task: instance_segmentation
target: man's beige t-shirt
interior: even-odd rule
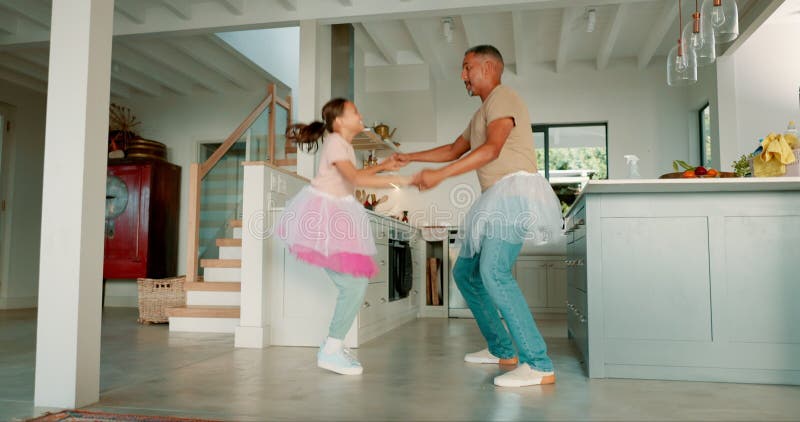
[[[537,172],[536,157],[532,129],[527,107],[517,93],[504,85],[498,85],[492,91],[473,116],[468,126],[462,134],[463,138],[469,142],[472,152],[486,142],[487,130],[489,123],[500,118],[511,117],[514,121],[514,125],[497,159],[476,170],[482,191],[485,191],[504,176],[518,171]]]

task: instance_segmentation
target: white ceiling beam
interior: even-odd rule
[[[160,96],[162,92],[161,86],[154,80],[119,63],[113,63],[112,68],[111,77],[116,80],[126,85],[136,89],[150,96]]]
[[[466,43],[468,48],[478,45],[483,44],[485,40],[481,36],[484,32],[480,29],[481,23],[481,15],[462,15],[461,20],[465,36]]]
[[[378,31],[381,24],[373,22],[365,22],[360,25],[368,37],[374,44],[380,52],[386,62],[391,65],[397,65],[397,58],[392,54],[391,50],[385,42],[377,36]]]
[[[28,76],[32,78],[46,83],[48,80],[48,70],[47,66],[42,66],[14,55],[8,54],[0,53],[0,67]]]
[[[145,56],[157,62],[190,79],[195,83],[200,85],[215,93],[221,93],[226,91],[229,86],[228,82],[224,78],[192,59],[186,56],[172,47],[160,42],[147,41],[149,42],[124,43],[124,45],[140,54]]]
[[[49,29],[50,27],[51,16],[50,9],[38,3],[27,0],[4,0],[0,5],[1,6],[15,13],[24,17],[45,29]]]
[[[145,5],[136,0],[137,1],[123,0],[115,0],[115,6],[116,12],[127,18],[131,21],[137,24],[144,24],[145,22],[146,14]]]
[[[284,26],[290,21],[315,20],[324,25],[372,20],[376,21],[387,20],[426,18],[433,16],[455,16],[484,13],[503,13],[517,10],[530,11],[560,8],[566,3],[580,7],[590,6],[598,7],[611,4],[653,2],[653,0],[496,0],[489,1],[469,0],[419,0],[404,2],[397,0],[371,0],[353,1],[353,7],[342,7],[334,0],[298,0],[298,10],[290,15],[274,0],[192,0],[192,19],[188,21],[148,16],[146,24],[138,24],[120,16],[114,23],[114,36],[120,36],[185,32],[205,33],[212,27],[215,32]],[[15,36],[0,35],[0,46],[40,43],[46,43],[49,39],[49,31],[40,30],[37,25],[36,30],[20,29]],[[155,0],[115,0],[120,4],[134,1],[149,5]],[[5,7],[5,3],[12,0],[0,0],[0,7]],[[30,3],[41,3],[31,0]]]
[[[188,37],[178,38],[168,41],[170,45],[181,51],[185,54],[199,62],[204,66],[214,71],[235,85],[242,89],[249,90],[259,83],[259,78],[254,75],[238,58],[226,52],[204,37],[196,36],[198,37]]]
[[[190,20],[192,16],[191,5],[188,0],[160,0],[161,4],[169,10],[179,18],[186,21]]]
[[[113,60],[126,66],[138,72],[149,76],[163,86],[181,95],[190,95],[193,91],[193,84],[189,80],[170,69],[148,58],[119,43],[115,43],[113,47]]]
[[[439,58],[434,49],[431,41],[424,36],[425,30],[421,27],[425,23],[418,20],[404,20],[402,21],[414,44],[419,55],[428,66],[435,79],[440,80],[444,80],[446,76],[443,63]]]
[[[526,39],[524,29],[526,25],[523,19],[521,11],[515,11],[510,13],[512,14],[512,24],[513,40],[515,59],[516,75],[522,77],[529,75],[528,64],[532,61],[528,54],[527,45],[532,44]]]
[[[112,78],[110,85],[111,96],[120,98],[127,99],[131,97],[131,91],[129,87],[113,79]]]
[[[669,30],[673,25],[678,15],[678,2],[674,1],[666,1],[656,21],[651,27],[650,34],[639,53],[638,58],[638,67],[641,71],[646,68],[652,59],[656,51]],[[676,43],[677,41],[677,33],[676,35]]]
[[[244,0],[219,0],[217,1],[223,5],[228,11],[234,15],[239,16],[243,15],[244,13],[245,4]]]
[[[740,33],[736,40],[730,43],[721,45],[717,45],[717,56],[728,56],[732,54],[748,40],[756,31],[785,1],[781,0],[761,1],[751,0],[743,5],[739,3],[739,27]]]
[[[562,16],[560,33],[557,53],[556,66],[556,72],[559,73],[565,69],[567,63],[568,51],[568,46],[572,28],[571,27],[572,22],[581,10],[575,7],[571,7],[569,8],[564,8],[562,12]]]
[[[615,45],[619,35],[622,24],[630,4],[623,4],[615,5],[613,11],[610,25],[598,52],[597,61],[597,70],[603,70],[607,67]]]
[[[37,50],[29,50],[14,52],[16,51],[9,51],[8,54],[38,65],[46,69],[49,67],[49,49],[41,49]]]
[[[7,13],[0,13],[0,34],[5,34],[12,35],[16,34],[19,26],[19,19],[11,14]]]
[[[297,9],[297,0],[279,0],[279,2],[286,10],[291,11],[296,11]]]
[[[4,80],[16,84],[43,94],[47,93],[47,82],[42,82],[28,76],[20,74],[14,71],[7,70],[3,68],[0,68],[0,80]]]

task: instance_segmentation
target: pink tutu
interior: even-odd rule
[[[379,272],[373,257],[376,253],[376,249],[371,231],[369,218],[363,206],[351,195],[343,197],[336,197],[318,190],[311,186],[305,186],[295,197],[288,201],[277,225],[277,234],[287,245],[290,252],[299,259],[313,265],[360,277],[373,277]]]

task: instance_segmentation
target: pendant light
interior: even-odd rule
[[[699,6],[699,0],[696,0],[696,7],[693,16],[693,21],[689,23],[684,27],[682,35],[686,48],[692,49],[696,52],[698,66],[705,66],[714,62],[716,58],[715,38],[713,28],[707,16],[700,13]]]
[[[678,28],[679,34],[678,44],[672,48],[667,59],[667,73],[669,86],[685,86],[693,84],[698,81],[697,70],[697,56],[693,48],[686,48],[683,44],[682,33],[683,23],[682,25],[681,0],[678,0],[679,6],[679,24]]]
[[[702,12],[709,20],[714,31],[715,41],[718,44],[731,42],[737,38],[739,34],[738,15],[738,8],[735,0],[705,0],[703,5]]]

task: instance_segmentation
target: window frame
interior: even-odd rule
[[[699,148],[700,150],[700,161],[699,165],[706,166],[707,159],[705,151],[704,126],[704,120],[703,118],[704,110],[709,109],[709,126],[711,116],[710,102],[706,102],[703,106],[699,108],[698,113]],[[713,136],[711,139],[712,148],[713,150]],[[713,162],[709,161],[709,165],[713,165]],[[711,128],[709,127],[709,133],[711,132]]]
[[[550,178],[549,171],[549,129],[554,128],[577,127],[599,126],[603,126],[605,130],[606,168],[606,179],[608,179],[610,173],[608,159],[609,155],[608,152],[609,150],[608,121],[602,122],[567,123],[539,123],[531,125],[533,133],[542,132],[544,136],[544,175],[548,182]],[[542,168],[538,170],[542,173]]]

